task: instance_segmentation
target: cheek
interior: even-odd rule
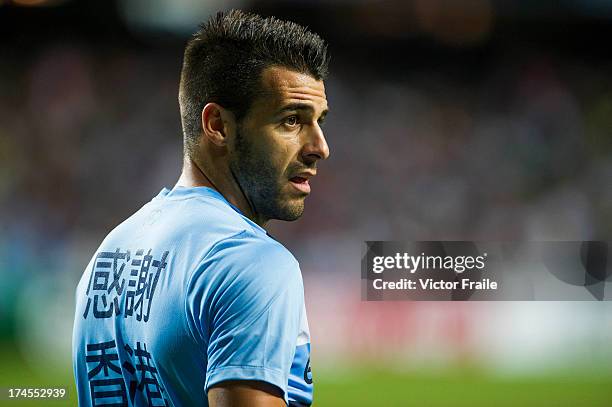
[[[283,140],[288,146],[297,147],[300,145],[300,132],[298,131],[293,131],[295,132],[283,134]]]
[[[297,154],[300,148],[299,137],[298,135],[276,135],[268,140],[264,149],[263,157],[269,161],[271,165],[275,167],[283,172],[290,163],[296,160]]]

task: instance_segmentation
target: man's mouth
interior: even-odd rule
[[[309,182],[307,177],[299,176],[295,176],[289,179],[289,180],[292,186],[298,190],[299,191],[308,194],[310,193],[310,187]]]

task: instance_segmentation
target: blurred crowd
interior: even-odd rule
[[[326,87],[331,111],[325,129],[332,157],[321,165],[302,219],[290,224],[274,222],[270,231],[293,251],[301,264],[311,301],[313,333],[325,318],[324,298],[333,301],[346,286],[353,290],[340,296],[358,314],[366,311],[358,304],[362,242],[366,240],[610,240],[612,227],[612,81],[610,60],[584,61],[579,57],[538,49],[509,48],[490,57],[482,56],[474,73],[446,62],[444,52],[428,64],[410,64],[424,57],[405,44],[381,62],[364,53],[335,50]],[[98,44],[77,40],[44,41],[33,50],[18,50],[7,45],[0,59],[0,337],[6,341],[40,341],[35,326],[56,323],[70,331],[74,287],[92,253],[109,230],[179,177],[182,143],[177,97],[183,43],[160,47],[130,47],[117,43]],[[63,335],[61,347],[67,348],[69,336]],[[367,314],[378,321],[382,314]]]

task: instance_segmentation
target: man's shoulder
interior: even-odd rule
[[[105,241],[147,241],[153,244],[165,242],[179,248],[206,252],[218,242],[237,235],[244,231],[256,232],[258,227],[243,216],[232,207],[226,201],[210,192],[197,194],[169,195],[163,192],[145,205],[111,231]],[[190,257],[195,253],[189,253]]]
[[[207,191],[207,193],[194,194],[183,196],[170,196],[165,199],[154,199],[151,203],[155,207],[159,207],[168,218],[167,223],[169,227],[178,229],[186,234],[191,231],[204,236],[214,236],[217,241],[243,230],[254,230],[258,227],[242,215],[233,207],[217,192]]]
[[[303,301],[303,284],[298,262],[286,248],[268,236],[245,230],[217,243],[195,270],[186,289],[187,307],[189,313],[197,320],[202,316],[202,308],[210,311],[206,312],[211,318],[218,314],[209,310],[218,310],[230,309],[237,312],[253,315],[260,315],[285,296],[291,296],[297,302]]]
[[[217,242],[209,253],[209,258],[230,265],[234,264],[238,267],[244,268],[249,265],[258,264],[260,267],[276,269],[299,269],[299,264],[291,252],[280,243],[265,233],[257,230],[243,229],[242,231]]]
[[[102,248],[132,248],[136,249],[135,245],[169,250],[174,263],[187,273],[200,273],[207,269],[215,274],[222,270],[230,277],[235,271],[240,278],[249,278],[253,273],[249,270],[256,270],[261,279],[274,279],[284,272],[284,278],[288,277],[287,273],[293,275],[300,274],[298,261],[283,245],[268,235],[265,230],[243,216],[228,203],[209,190],[204,194],[193,194],[185,196],[163,196],[155,198],[112,231],[102,243]]]
[[[194,239],[208,247],[206,258],[216,257],[217,259],[221,257],[230,262],[241,264],[257,261],[268,264],[271,262],[298,266],[297,261],[290,251],[272,237],[263,229],[225,203],[213,200],[203,200],[198,203],[198,207],[187,213],[180,215],[182,227],[176,227],[180,230],[177,234],[189,236],[190,241]]]
[[[265,234],[258,233],[248,230],[243,231],[217,242],[204,259],[196,269],[192,281],[194,285],[189,288],[195,290],[202,289],[222,292],[227,291],[242,295],[246,298],[256,298],[265,302],[269,299],[276,298],[284,292],[289,292],[300,296],[303,288],[301,272],[297,261],[293,255],[281,244]]]

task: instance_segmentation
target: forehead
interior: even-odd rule
[[[274,109],[286,104],[299,103],[312,105],[313,109],[319,113],[328,109],[324,84],[322,80],[317,80],[310,75],[294,71],[281,67],[272,66],[265,69],[262,73],[262,91],[268,102],[273,102],[265,104],[273,105]]]

